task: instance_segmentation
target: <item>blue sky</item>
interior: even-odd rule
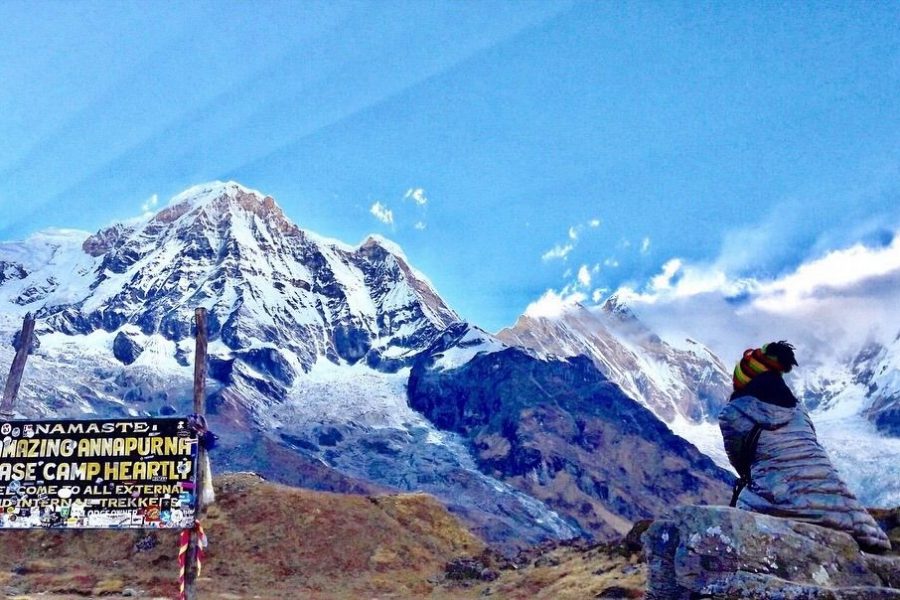
[[[272,195],[299,226],[354,243],[373,231],[395,239],[460,314],[492,331],[508,324],[547,289],[590,296],[625,285],[640,291],[676,257],[686,264],[716,264],[729,278],[781,276],[806,262],[858,242],[874,248],[888,246],[900,225],[900,12],[897,3],[644,3],[494,2],[48,3],[0,3],[0,240],[18,239],[50,226],[91,230],[138,214],[156,196],[159,205],[191,184],[229,178]]]

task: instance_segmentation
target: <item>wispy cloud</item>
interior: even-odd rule
[[[142,204],[141,209],[144,214],[150,212],[158,205],[159,199],[157,194],[154,194]]]
[[[586,288],[590,287],[592,278],[590,270],[587,265],[581,265],[578,272],[577,277],[578,283],[582,286]]]
[[[422,206],[426,205],[429,201],[427,197],[423,188],[409,188],[404,195],[404,199],[408,199],[414,201],[417,205]]]
[[[427,225],[422,221],[418,221],[414,226],[415,229],[421,231],[426,229]]]
[[[640,250],[641,254],[648,254],[650,249],[651,243],[651,241],[649,237],[645,237],[642,241]]]
[[[370,213],[377,219],[383,223],[392,225],[394,222],[394,218],[393,211],[379,201],[376,201],[370,209]]]
[[[546,262],[554,260],[566,260],[567,256],[571,253],[574,248],[574,244],[568,244],[560,245],[558,244],[546,252],[541,256],[542,260]]]
[[[555,245],[552,249],[544,253],[541,257],[544,262],[557,259],[565,260],[568,255],[576,248],[586,227],[595,228],[600,225],[600,219],[593,219],[585,223],[581,223],[569,226],[566,241]]]

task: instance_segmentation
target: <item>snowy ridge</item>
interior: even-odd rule
[[[495,337],[477,327],[469,326],[465,332],[453,345],[439,353],[435,354],[435,368],[442,370],[449,370],[461,367],[480,354],[487,354],[504,350],[509,347]]]
[[[626,394],[642,403],[668,425],[680,420],[689,423],[701,423],[715,419],[728,391],[730,378],[721,362],[706,348],[695,342],[685,342],[687,350],[675,348],[648,330],[625,306],[607,303],[601,310],[591,310],[579,304],[571,304],[563,310],[533,312],[520,317],[514,327],[498,332],[497,337],[504,342],[529,348],[535,355],[543,358],[585,355],[590,358],[604,375],[621,387]]]

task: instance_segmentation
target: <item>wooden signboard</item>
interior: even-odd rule
[[[198,439],[185,418],[148,418],[90,420],[0,421],[0,528],[65,528],[88,529],[124,528],[158,528],[189,529],[196,523]]]

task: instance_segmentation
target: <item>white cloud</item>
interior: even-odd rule
[[[681,269],[683,263],[679,258],[669,259],[663,266],[661,273],[651,279],[649,288],[655,292],[661,292],[672,288],[672,280],[678,273]]]
[[[614,268],[618,267],[620,263],[617,259],[611,257],[604,260],[604,265],[608,267]]]
[[[605,291],[607,291],[603,289],[599,288],[593,291],[591,296],[592,300],[595,304],[599,303],[602,298]]]
[[[553,290],[547,290],[538,300],[529,304],[525,311],[525,315],[534,318],[554,318],[560,316],[565,311],[575,307],[577,303],[585,302],[587,296],[581,292],[577,292],[569,294],[564,291],[560,292]]]
[[[423,221],[418,221],[414,226],[415,229],[421,231],[421,230],[425,230],[427,226]]]
[[[881,278],[891,274],[900,272],[900,236],[896,236],[888,247],[874,249],[858,244],[843,250],[833,251],[819,259],[799,266],[795,271],[780,279],[760,285],[759,305],[770,310],[801,308],[809,303],[820,301],[825,294],[839,294],[857,287],[865,281]]]
[[[649,237],[645,237],[642,242],[640,250],[641,254],[647,254],[649,251],[651,243],[651,241]]]
[[[574,244],[568,244],[560,245],[558,244],[543,254],[541,258],[545,262],[558,259],[566,260],[567,256],[574,248]]]
[[[561,259],[565,260],[569,253],[578,245],[581,234],[585,228],[585,224],[577,224],[569,227],[567,233],[567,240],[565,243],[557,244],[553,248],[542,255],[542,259],[544,262],[556,259]],[[588,226],[593,227],[597,227],[600,223],[599,219],[594,219],[588,222]]]
[[[789,312],[804,309],[831,296],[853,294],[855,289],[869,282],[896,274],[900,275],[900,235],[897,235],[889,246],[873,248],[858,244],[844,249],[832,251],[823,256],[800,265],[793,271],[779,277],[765,279],[736,277],[729,274],[718,261],[710,265],[700,264],[686,264],[679,258],[672,258],[664,264],[659,274],[651,278],[649,284],[639,297],[648,302],[694,296],[707,293],[719,293],[728,297],[746,294],[751,296],[755,305],[770,311]]]
[[[689,336],[708,344],[727,361],[747,347],[776,339],[787,339],[798,345],[798,352],[808,357],[858,351],[865,340],[874,339],[884,342],[893,339],[900,330],[900,269],[900,235],[895,235],[891,244],[881,247],[870,247],[859,244],[833,251],[804,263],[784,275],[765,278],[743,277],[730,273],[725,267],[730,261],[718,260],[711,264],[689,264],[677,258],[669,260],[642,290],[625,287],[619,290],[621,297],[661,335]]]
[[[403,199],[410,199],[414,201],[417,205],[422,206],[426,205],[428,203],[428,199],[425,194],[425,190],[422,188],[409,188],[405,194]]]
[[[381,222],[385,224],[393,224],[394,221],[393,212],[379,201],[376,201],[370,209],[370,213]]]
[[[591,273],[587,265],[582,265],[579,269],[577,276],[577,279],[580,285],[584,287],[590,287],[591,283]]]
[[[141,209],[143,213],[147,213],[152,211],[158,204],[159,200],[157,194],[153,194],[149,199],[142,204]]]

